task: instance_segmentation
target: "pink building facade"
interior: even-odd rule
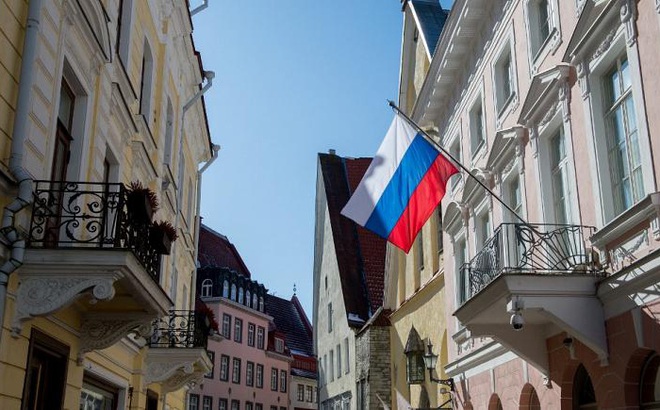
[[[452,179],[443,202],[444,270],[447,298],[446,337],[448,360],[442,366],[455,383],[454,408],[497,409],[654,408],[660,404],[660,292],[660,194],[659,190],[660,124],[656,99],[660,94],[658,39],[660,35],[660,2],[647,0],[455,0],[424,81],[402,89],[401,106],[510,207],[506,208],[465,173]],[[521,223],[512,210],[531,224]]]
[[[201,297],[213,311],[218,322],[220,341],[210,340],[208,348],[214,364],[214,370],[205,377],[204,381],[189,393],[189,410],[265,410],[283,410],[289,408],[290,365],[293,360],[286,346],[284,335],[272,329],[272,317],[265,313],[266,290],[263,286],[231,270],[224,268],[207,268],[197,271]]]

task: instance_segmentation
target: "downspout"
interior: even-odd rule
[[[193,9],[190,13],[191,17],[202,11],[208,7],[208,0],[204,0],[202,4]]]
[[[220,145],[214,144],[212,146],[212,157],[197,171],[196,202],[195,225],[194,258],[195,268],[192,275],[192,283],[190,291],[191,292],[189,300],[193,308],[196,297],[196,282],[199,247],[200,230],[201,220],[201,197],[202,175],[211,164],[217,159],[219,150],[221,149]]]
[[[212,86],[215,75],[214,71],[204,71],[204,77],[207,81],[203,88],[200,89],[182,108],[180,131],[179,146],[180,160],[182,160],[184,133],[185,114]],[[175,221],[174,226],[176,230],[178,230],[182,199],[183,183],[181,170],[182,170],[180,161],[179,163],[179,179],[177,189],[177,193],[175,197],[176,206],[175,213]],[[171,267],[173,273],[176,269],[176,265],[175,263],[177,259],[176,255],[178,247],[175,247],[171,258]],[[193,262],[196,266],[196,261]]]
[[[0,340],[2,336],[1,328],[4,318],[9,276],[23,264],[25,245],[25,240],[20,239],[15,224],[15,215],[32,202],[32,176],[24,169],[23,162],[25,150],[26,133],[30,109],[31,91],[34,81],[34,69],[36,58],[37,44],[40,22],[39,18],[43,0],[33,0],[28,3],[28,12],[23,51],[17,103],[12,134],[11,153],[9,163],[9,170],[11,174],[18,182],[18,195],[4,209],[0,230],[10,251],[10,257],[0,268]]]

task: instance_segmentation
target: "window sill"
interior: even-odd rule
[[[605,248],[607,244],[620,238],[646,220],[654,218],[660,218],[660,192],[655,192],[648,195],[640,201],[614,218],[591,236],[590,241],[597,248],[601,249]]]

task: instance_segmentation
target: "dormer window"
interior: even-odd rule
[[[280,338],[275,338],[275,351],[279,353],[284,353],[284,340]]]
[[[201,296],[204,297],[211,297],[212,293],[212,286],[213,284],[211,279],[206,279],[202,282],[201,291]]]

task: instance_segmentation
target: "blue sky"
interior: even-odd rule
[[[252,0],[226,1],[210,0],[208,8],[193,17],[195,42],[202,55],[205,69],[215,71],[214,86],[206,93],[206,103],[213,142],[222,146],[218,159],[203,175],[202,206],[203,223],[228,237],[241,254],[254,279],[264,284],[273,294],[286,299],[292,297],[294,282],[297,287],[297,294],[311,321],[312,303],[315,194],[317,153],[335,149],[339,155],[357,157],[374,155],[393,115],[385,99],[397,99],[402,17],[400,0],[343,0],[323,1],[301,0]],[[191,1],[193,8],[200,1]]]

